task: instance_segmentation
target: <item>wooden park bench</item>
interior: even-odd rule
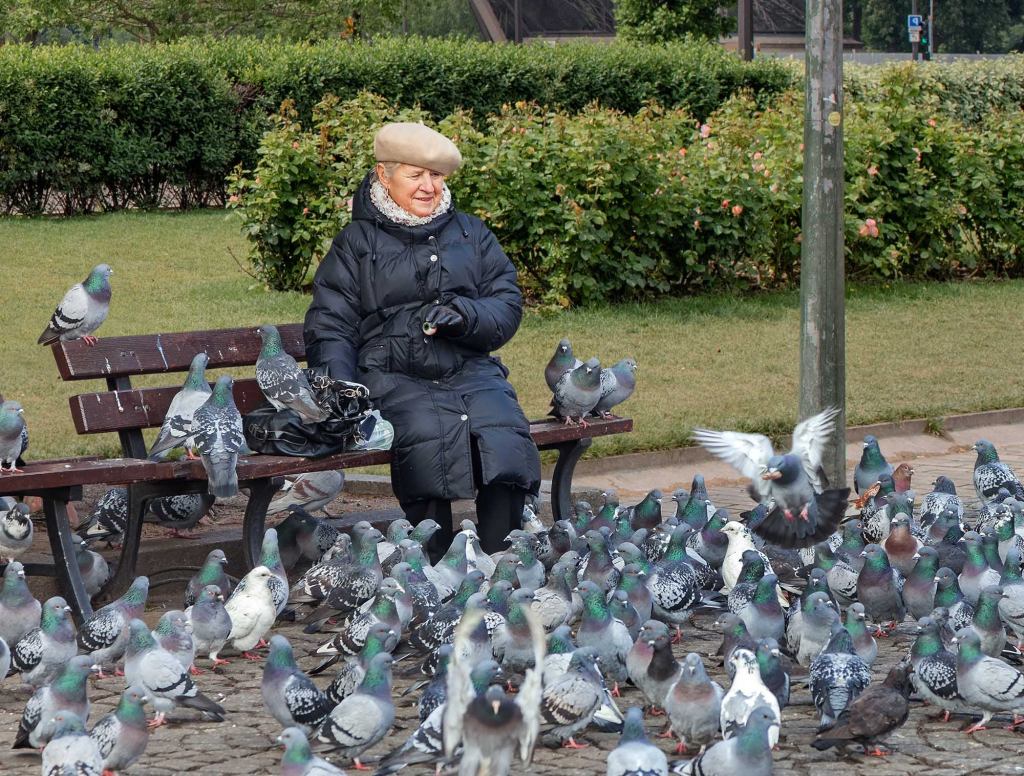
[[[62,380],[105,380],[106,391],[74,395],[69,401],[74,427],[79,434],[118,433],[123,457],[115,459],[89,457],[44,461],[28,461],[22,473],[0,475],[0,495],[41,496],[54,565],[26,565],[27,572],[55,574],[61,591],[80,619],[93,612],[77,566],[66,504],[81,500],[83,485],[127,486],[128,518],[116,570],[96,598],[104,602],[122,594],[134,577],[144,514],[149,501],[157,497],[207,490],[206,474],[200,460],[149,462],[142,429],[160,426],[171,401],[180,386],[132,388],[131,377],[138,375],[187,372],[194,354],[204,350],[209,356],[208,370],[254,367],[262,342],[254,327],[204,331],[102,338],[92,348],[79,341],[57,343],[51,347]],[[312,471],[344,469],[389,463],[389,451],[357,451],[316,459],[253,454],[239,459],[237,470],[240,488],[249,491],[242,531],[245,566],[250,569],[259,557],[268,505],[285,477]],[[531,422],[531,436],[539,449],[559,451],[552,478],[551,507],[555,520],[572,515],[571,482],[575,465],[594,437],[631,431],[631,418],[593,419],[586,427],[566,426],[553,418]],[[234,381],[234,398],[242,415],[265,401],[255,380],[251,378]],[[285,350],[298,360],[306,359],[301,324],[279,326]]]

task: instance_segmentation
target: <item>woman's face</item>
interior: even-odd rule
[[[378,176],[394,201],[407,212],[418,217],[425,217],[431,215],[440,203],[443,192],[444,176],[439,173],[423,168],[405,164],[399,164],[390,177],[383,164],[378,164],[377,169]]]

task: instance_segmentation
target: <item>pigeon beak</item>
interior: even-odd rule
[[[500,705],[500,701],[495,700],[491,702],[491,706],[494,714],[497,715],[499,710]]]
[[[24,571],[22,570],[17,572],[17,576],[20,578],[25,578],[26,575]]]
[[[940,580],[941,579],[937,576],[932,580],[936,583],[938,583]]]
[[[223,602],[225,600],[223,594],[218,594],[216,598],[218,600]]]
[[[921,557],[919,553],[915,553],[912,557],[912,559],[917,560]]]
[[[778,649],[773,649],[770,651],[773,656],[777,658],[780,657],[780,650]]]
[[[653,640],[648,640],[647,643],[648,645],[653,647],[655,645],[655,641]]]
[[[860,557],[862,557],[866,558],[867,556],[867,555],[866,551],[863,551],[860,553]]]
[[[70,606],[65,606],[64,608],[63,606],[63,611],[67,612],[71,612],[72,610]]]
[[[227,565],[228,561],[227,557],[220,559],[219,562],[222,565]]]
[[[17,410],[17,414],[21,415],[22,414],[24,413],[24,409],[22,408],[20,408]]]

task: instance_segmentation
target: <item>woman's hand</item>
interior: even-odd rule
[[[429,336],[438,335],[448,337],[456,337],[465,333],[466,325],[464,317],[456,310],[446,305],[439,305],[432,308],[426,315],[423,326],[423,332]]]

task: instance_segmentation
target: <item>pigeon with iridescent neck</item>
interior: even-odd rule
[[[673,773],[689,776],[734,776],[739,773],[745,776],[771,776],[774,772],[772,757],[772,740],[777,740],[779,733],[779,720],[774,710],[762,704],[751,711],[744,726],[738,730],[734,736],[715,744],[689,762],[672,763]]]
[[[709,678],[699,655],[691,651],[682,661],[680,675],[667,694],[664,703],[664,708],[669,719],[671,732],[678,738],[676,753],[681,754],[695,747],[702,751],[720,733],[720,719],[721,701],[725,694],[721,686]]]
[[[1003,590],[1003,597],[999,604],[999,615],[1014,634],[1017,640],[1018,648],[1024,643],[1024,580],[1021,573],[1021,560],[1022,552],[1018,547],[1012,547],[1007,555],[1000,581],[1000,586]]]
[[[306,375],[300,368],[294,358],[285,351],[280,334],[275,326],[267,324],[258,327],[257,332],[262,337],[262,348],[257,359],[255,370],[257,382],[267,400],[279,411],[288,410],[295,411],[302,423],[316,423],[325,419],[326,414],[316,401]]]
[[[48,742],[53,733],[52,718],[58,710],[72,711],[85,721],[88,717],[90,706],[88,695],[88,678],[96,670],[88,656],[75,656],[63,664],[51,683],[38,688],[26,703],[12,748],[40,748]]]
[[[979,721],[963,731],[968,734],[983,730],[994,714],[1012,712],[1015,726],[1024,720],[1024,674],[1000,659],[985,655],[982,651],[978,635],[970,631],[961,631],[956,635],[957,653],[957,685],[959,693],[971,711],[982,710],[983,716]]]
[[[345,474],[343,470],[323,470],[325,471],[310,472],[299,475],[283,495],[272,501],[268,508],[268,514],[274,514],[298,505],[310,513],[320,511],[330,517],[325,508],[342,492],[345,481]]]
[[[307,625],[306,632],[317,632],[324,621],[336,612],[347,613],[357,609],[376,594],[383,578],[383,574],[376,548],[377,543],[383,538],[381,533],[366,521],[360,521],[352,529],[354,563],[347,565],[337,573],[335,586],[329,590],[321,605],[310,613],[301,621]]]
[[[325,694],[331,702],[335,706],[357,690],[373,657],[383,652],[392,652],[398,643],[399,635],[385,623],[374,623],[367,633],[361,651],[356,656],[339,656],[344,658],[341,666],[330,685],[325,689]],[[309,671],[312,676],[337,662],[339,657],[333,657]]]
[[[820,654],[811,662],[809,674],[812,699],[820,717],[820,729],[826,729],[832,726],[853,701],[870,683],[871,676],[869,667],[855,652],[849,632],[836,619],[833,623],[831,639]]]
[[[207,585],[216,585],[222,595],[226,597],[230,594],[232,587],[230,579],[224,570],[228,562],[225,553],[220,549],[214,549],[208,553],[202,567],[190,580],[186,588],[184,596],[184,604],[185,608],[192,606],[198,599],[200,593]]]
[[[711,502],[704,478],[700,473],[694,475],[689,493],[683,489],[679,489],[674,492],[672,498],[677,504],[675,516],[679,522],[687,524],[699,531],[707,521]]]
[[[297,726],[307,734],[320,725],[334,706],[327,697],[296,664],[291,645],[284,636],[276,635],[270,639],[270,652],[264,665],[261,692],[265,708],[284,727]]]
[[[241,416],[234,402],[232,391],[233,377],[226,375],[219,377],[209,398],[195,412],[193,418],[193,433],[196,447],[199,453],[209,481],[208,492],[218,498],[229,498],[238,494],[238,482],[236,468],[239,454],[246,449]]]
[[[902,592],[903,598],[910,616],[917,620],[928,615],[935,606],[936,583],[935,578],[939,569],[938,555],[933,547],[924,546],[917,550],[915,562],[905,580]]]
[[[103,679],[102,666],[110,666],[118,662],[124,654],[128,644],[130,620],[141,616],[145,608],[149,590],[149,579],[144,575],[135,579],[130,587],[121,597],[98,610],[81,625],[77,638],[79,646],[85,654],[88,654],[93,662],[101,666],[99,676]]]
[[[958,583],[964,597],[972,606],[976,605],[982,588],[987,585],[999,583],[999,573],[990,568],[984,556],[981,538],[977,532],[969,531],[964,535],[962,542],[966,555],[964,567],[958,576]]]
[[[593,410],[594,415],[604,418],[610,417],[612,409],[627,400],[635,391],[637,365],[635,360],[631,358],[624,358],[609,368],[602,368],[600,374],[600,398]]]
[[[55,713],[50,721],[53,730],[51,739],[42,752],[42,773],[48,776],[99,776],[103,768],[103,760],[95,743],[86,732],[83,719],[70,710],[60,709]]]
[[[676,627],[677,640],[681,638],[680,625],[689,618],[693,608],[700,604],[702,595],[700,583],[692,562],[687,553],[686,542],[693,529],[688,526],[682,525],[674,529],[669,546],[664,558],[655,565],[647,579],[646,584],[652,595],[653,609],[656,618]]]
[[[345,772],[321,758],[313,756],[307,737],[303,730],[298,727],[288,727],[275,740],[286,748],[282,758],[281,771],[282,776],[344,776]]]
[[[93,334],[105,320],[108,314],[111,297],[111,290],[109,280],[112,270],[108,264],[99,264],[94,267],[84,281],[71,287],[66,293],[52,315],[49,324],[37,340],[37,344],[48,345],[61,341],[69,341],[81,339],[89,346],[96,345],[97,339]]]
[[[862,604],[855,602],[846,611],[844,626],[850,635],[856,653],[869,667],[877,660],[878,650],[878,644],[866,626],[866,615]]]
[[[780,647],[775,639],[769,638],[758,640],[755,654],[757,659],[758,667],[762,680],[775,697],[781,710],[789,704],[790,696],[790,678],[785,668]]]
[[[746,625],[751,637],[755,639],[772,638],[781,642],[785,629],[785,614],[778,601],[778,578],[773,574],[766,574],[758,582],[753,595],[748,604],[740,610],[739,615]]]
[[[991,657],[999,657],[1006,644],[1006,638],[1005,627],[1000,616],[999,606],[1003,596],[1003,590],[997,585],[990,585],[983,588],[980,594],[971,624],[965,629],[973,632],[978,635],[981,651]]]
[[[17,561],[5,565],[2,585],[0,589],[0,636],[12,650],[21,639],[32,630],[39,627],[42,607],[39,601],[34,598],[25,581],[24,565]]]
[[[126,769],[143,755],[148,744],[149,732],[144,706],[148,699],[144,689],[138,686],[130,686],[122,694],[116,708],[97,722],[88,735],[96,744],[103,761],[104,771],[114,772]]]
[[[545,368],[545,379],[549,389],[554,392],[557,384],[564,374],[580,366],[582,362],[574,356],[571,344],[568,339],[562,338],[558,344],[552,357]]]
[[[905,660],[891,668],[883,682],[869,687],[851,703],[836,724],[825,731],[820,731],[812,744],[814,748],[822,751],[833,746],[843,749],[852,744],[859,744],[867,754],[880,755],[890,754],[888,750],[881,750],[880,742],[905,723],[909,714],[909,697],[912,688],[910,675],[913,667]]]
[[[17,401],[3,401],[0,405],[0,474],[6,471],[11,472],[21,471],[17,465],[28,444],[28,437],[27,426],[24,420],[22,406]]]
[[[630,604],[635,608],[642,623],[650,619],[653,611],[653,596],[650,590],[646,585],[646,575],[638,563],[627,563],[622,570],[617,589],[626,592]]]
[[[393,659],[390,654],[380,653],[371,660],[359,689],[334,708],[313,735],[317,741],[338,752],[340,758],[353,759],[356,769],[362,768],[359,758],[364,751],[383,739],[391,728],[395,718],[395,710],[391,693]]]
[[[947,612],[949,626],[954,632],[958,632],[961,628],[967,627],[973,619],[974,608],[965,598],[960,588],[957,576],[949,568],[941,567],[935,577],[937,584],[934,600],[934,606],[944,608]]]
[[[994,503],[1000,489],[1005,488],[1015,499],[1024,500],[1024,487],[1017,476],[1009,466],[1001,461],[994,445],[988,441],[983,439],[977,441],[972,447],[978,454],[974,465],[973,480],[978,499],[983,504]]]
[[[858,600],[864,605],[866,612],[876,627],[875,637],[881,636],[883,623],[887,624],[890,631],[895,629],[904,619],[906,610],[899,588],[899,576],[897,571],[891,566],[884,550],[876,544],[869,544],[864,551],[865,563],[858,577],[857,590]]]
[[[956,656],[946,649],[940,636],[938,624],[930,617],[923,617],[918,621],[917,628],[918,635],[911,648],[910,657],[914,671],[912,681],[919,695],[926,701],[943,710],[944,721],[948,721],[951,713],[964,713],[968,710],[958,691],[957,682],[957,663]]]
[[[600,363],[596,358],[592,358],[583,364],[565,373],[560,377],[553,390],[552,407],[550,415],[564,420],[566,425],[587,425],[586,417],[598,403],[601,395],[600,376]]]
[[[590,581],[584,581],[578,586],[584,605],[583,615],[577,637],[577,642],[580,647],[590,647],[600,661],[602,673],[607,680],[614,685],[613,694],[618,695],[618,685],[625,682],[628,677],[626,671],[626,658],[633,644],[627,629],[622,622],[612,617],[605,595],[605,591]]]
[[[720,714],[720,722],[723,738],[728,739],[738,736],[746,725],[749,717],[759,707],[767,707],[774,716],[774,726],[769,735],[769,742],[772,747],[778,742],[781,714],[777,700],[761,678],[755,653],[745,649],[737,649],[729,660],[734,669],[735,675],[728,691],[722,699]]]
[[[881,475],[886,474],[891,476],[894,468],[887,461],[881,451],[877,439],[871,435],[865,435],[861,458],[854,470],[855,493],[861,494],[865,492],[878,482]]]
[[[232,631],[232,621],[224,605],[224,597],[217,585],[208,585],[201,590],[198,600],[186,610],[192,632],[196,654],[208,656],[214,668],[220,665],[225,665],[230,662],[219,658],[219,653],[227,641]]]
[[[30,631],[11,647],[11,668],[20,673],[22,681],[39,688],[48,683],[78,651],[73,623],[69,615],[71,609],[62,597],[52,597],[43,604],[39,627]]]
[[[187,670],[195,676],[203,672],[193,666],[196,650],[187,615],[183,611],[171,610],[163,614],[151,634],[160,646],[170,654]]]
[[[193,357],[187,377],[181,389],[175,394],[165,415],[160,431],[149,452],[150,460],[163,460],[172,449],[183,448],[188,458],[193,458],[196,445],[194,440],[193,421],[195,411],[205,403],[212,391],[205,377],[205,370],[209,359],[205,352],[200,352]]]

